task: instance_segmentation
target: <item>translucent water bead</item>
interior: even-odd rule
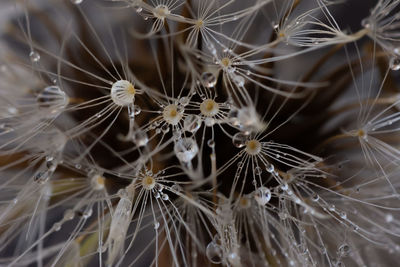
[[[265,205],[270,201],[271,197],[271,192],[268,188],[264,187],[260,187],[255,191],[254,196],[255,199],[260,206],[264,206]]]
[[[174,147],[174,151],[178,159],[183,162],[190,162],[197,154],[199,149],[197,144],[195,140],[191,138],[183,138],[181,139],[180,139],[176,142]]]
[[[202,122],[200,117],[196,115],[190,114],[184,119],[184,130],[190,132],[195,133],[200,127]]]
[[[58,114],[67,106],[69,102],[69,98],[64,91],[59,88],[61,87],[55,86],[49,86],[45,88],[37,95],[36,100],[38,104],[39,108],[48,110],[48,117],[52,117]]]
[[[35,51],[31,51],[29,55],[29,57],[32,63],[33,62],[39,62],[40,58],[40,54],[39,53]]]
[[[207,245],[206,250],[206,255],[210,262],[215,264],[219,264],[222,262],[223,252],[223,251],[220,245],[219,245],[214,241],[212,241]]]
[[[400,70],[400,57],[395,57],[391,58],[390,62],[390,66],[391,70],[397,71]]]
[[[248,138],[248,135],[244,133],[240,132],[238,132],[232,137],[232,141],[233,145],[239,148],[241,148],[245,146],[247,142]]]
[[[213,73],[207,72],[203,72],[201,76],[201,81],[204,87],[211,88],[215,86],[217,82],[217,80]]]
[[[113,84],[111,88],[111,98],[114,103],[119,106],[127,106],[133,104],[135,98],[136,90],[133,85],[133,84],[126,80],[119,80]]]
[[[145,132],[141,130],[138,130],[134,132],[132,138],[135,143],[138,147],[142,147],[146,145],[148,145],[147,144],[149,140],[147,135],[146,132]]]
[[[233,109],[230,111],[228,116],[231,123],[236,126],[239,126],[239,128],[246,132],[258,132],[263,131],[266,127],[266,125],[262,120],[257,112],[253,106],[249,106],[251,107],[243,107],[239,109]]]

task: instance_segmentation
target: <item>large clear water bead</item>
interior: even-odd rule
[[[214,87],[216,85],[217,81],[216,77],[212,73],[208,72],[203,72],[201,76],[201,82],[205,87],[210,88]]]
[[[206,250],[206,255],[210,262],[215,264],[219,264],[222,262],[223,252],[223,251],[220,245],[219,245],[214,241],[212,241],[207,245]]]
[[[261,187],[257,189],[254,194],[254,197],[256,201],[260,206],[264,206],[265,205],[270,201],[271,197],[271,192],[268,188],[264,187]]]
[[[190,132],[195,133],[200,127],[202,122],[200,117],[196,115],[190,114],[184,120],[184,130]]]
[[[238,132],[232,137],[232,141],[233,145],[239,148],[243,147],[245,146],[248,139],[248,135],[244,134],[246,133]]]
[[[174,147],[174,151],[178,159],[183,162],[189,162],[197,155],[198,151],[198,146],[196,142],[193,138],[184,138],[177,140]]]
[[[50,86],[46,87],[37,95],[36,100],[38,104],[39,108],[48,110],[48,116],[51,117],[58,115],[68,104],[69,103],[69,99],[65,92],[61,90],[59,86]]]

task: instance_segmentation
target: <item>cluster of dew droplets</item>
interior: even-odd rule
[[[129,133],[125,139],[133,141],[138,147],[146,146],[149,140],[146,132],[140,129],[134,129],[134,125],[135,117],[141,113],[141,109],[138,105],[134,105],[135,100],[135,96],[137,92],[136,89],[132,83],[126,80],[119,80],[112,84],[111,91],[110,95],[113,102],[118,106],[123,107],[127,107],[128,111],[129,120],[130,126]]]
[[[160,171],[160,172],[153,175],[152,171],[147,171],[144,177],[142,178],[141,183],[142,187],[147,190],[151,191],[154,197],[154,198],[159,199],[166,201],[170,200],[169,199],[169,195],[168,194],[164,192],[164,186],[161,184],[157,182],[156,177],[158,177],[158,175],[163,173],[165,171]]]

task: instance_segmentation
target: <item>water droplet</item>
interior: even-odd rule
[[[204,87],[211,88],[215,86],[217,81],[216,77],[211,73],[209,72],[203,72],[201,76],[201,81]]]
[[[137,14],[138,13],[142,12],[143,8],[141,7],[137,7],[136,10]]]
[[[316,202],[319,201],[319,195],[318,194],[314,194],[312,197],[312,201]]]
[[[162,132],[165,134],[169,132],[170,128],[168,123],[165,123],[161,128]]]
[[[159,228],[160,224],[158,221],[155,221],[154,224],[154,229],[157,230]]]
[[[73,4],[76,4],[77,5],[82,3],[84,1],[82,0],[71,0]]]
[[[385,221],[389,223],[393,221],[393,215],[389,213],[387,215],[386,213],[385,220]]]
[[[250,132],[259,132],[265,129],[266,125],[265,124],[260,117],[256,110],[254,106],[250,106],[248,107],[244,107],[238,110],[237,117],[236,125],[238,125],[243,131]]]
[[[267,172],[272,173],[274,172],[275,168],[273,164],[267,164],[266,169]]]
[[[59,231],[61,228],[61,223],[59,222],[55,223],[53,226],[53,230],[55,231]]]
[[[263,206],[269,202],[271,198],[271,192],[268,188],[264,187],[260,187],[255,191],[254,196],[255,199],[259,205]]]
[[[39,106],[39,108],[48,110],[48,115],[46,116],[53,117],[57,115],[67,106],[69,102],[69,98],[68,97],[63,90],[59,89],[61,88],[57,86],[49,86],[45,88],[37,95],[36,99]]]
[[[18,114],[18,109],[14,107],[9,107],[8,106],[7,111],[10,115],[14,115]]]
[[[107,246],[105,245],[98,247],[97,251],[100,253],[104,253],[107,249]]]
[[[198,146],[195,140],[191,138],[182,138],[184,139],[180,139],[175,143],[174,147],[174,151],[178,159],[183,162],[189,162],[195,157],[198,152]]]
[[[228,257],[227,257],[230,264],[232,264],[232,266],[241,266],[240,256],[236,252],[233,252],[229,253]]]
[[[361,23],[362,26],[367,29],[371,28],[370,20],[367,18],[366,18],[362,20]]]
[[[182,97],[179,99],[179,103],[183,106],[187,106],[189,104],[190,100],[188,97]]]
[[[142,111],[140,106],[136,105],[134,105],[134,107],[133,111],[134,115],[139,115],[141,112]]]
[[[213,241],[212,241],[207,245],[206,250],[206,255],[210,262],[216,264],[220,264],[222,261],[223,251],[220,245],[217,244]]]
[[[343,244],[338,248],[338,252],[337,253],[339,257],[344,257],[348,256],[350,252],[350,248],[349,245],[345,244]]]
[[[288,184],[285,182],[279,187],[284,191],[287,191],[289,188]]]
[[[161,199],[165,201],[169,200],[169,195],[165,193],[163,193],[161,197],[163,198]]]
[[[178,192],[182,191],[181,185],[180,187],[178,184],[175,184],[171,186],[171,191],[175,191]]]
[[[238,126],[239,125],[238,114],[238,110],[235,108],[234,108],[230,110],[228,114],[228,118],[231,124],[235,126]]]
[[[193,133],[197,131],[200,128],[201,124],[201,120],[199,116],[190,114],[190,115],[187,116],[184,121],[184,127],[185,131],[188,131]]]
[[[74,217],[75,216],[75,212],[71,209],[67,209],[64,213],[64,220],[72,220]]]
[[[208,118],[205,118],[204,122],[207,127],[212,127],[215,123],[215,119],[211,117],[206,117]]]
[[[400,70],[400,57],[392,57],[390,61],[390,66],[391,70],[396,71]]]
[[[347,218],[347,214],[344,212],[340,212],[339,214],[342,219],[346,219]]]
[[[92,216],[93,212],[93,211],[90,207],[90,209],[85,210],[82,215],[83,218],[86,219],[90,218]]]
[[[145,132],[141,130],[137,130],[133,135],[133,140],[138,147],[141,147],[147,145],[148,141],[148,137],[146,133],[147,132]]]
[[[38,183],[43,184],[47,182],[49,180],[50,176],[48,171],[40,171],[36,173],[33,179],[34,179],[34,181]]]
[[[40,55],[39,53],[35,51],[31,51],[29,55],[30,60],[33,62],[38,62],[40,59]]]
[[[233,77],[232,77],[235,84],[239,87],[243,87],[245,83],[245,80],[243,76],[237,75],[233,75]]]
[[[248,135],[244,134],[246,133],[238,132],[233,136],[232,141],[234,145],[235,146],[239,148],[243,147],[245,146],[248,139]]]
[[[215,147],[215,141],[212,139],[211,139],[207,141],[207,145],[211,148]]]
[[[261,175],[262,173],[262,168],[258,166],[257,166],[254,171],[254,174],[257,175]]]
[[[393,51],[396,55],[400,56],[400,47],[397,47],[393,49]]]

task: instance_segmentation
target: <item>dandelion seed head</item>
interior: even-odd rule
[[[202,19],[198,19],[195,23],[195,28],[199,30],[203,28],[204,26],[204,20]]]
[[[136,90],[131,82],[130,82],[126,80],[119,80],[112,84],[111,91],[111,98],[114,103],[119,106],[125,106],[132,105],[135,99]]]
[[[151,176],[147,176],[149,175],[145,176],[142,180],[142,184],[143,188],[147,190],[151,190],[155,187],[156,183],[156,180]]]
[[[155,7],[153,13],[154,16],[159,19],[164,20],[166,16],[170,14],[170,10],[169,10],[168,6],[164,5],[159,5]]]
[[[183,116],[183,110],[178,107],[178,106],[174,104],[170,104],[163,108],[163,119],[169,124],[173,125],[177,125],[181,120]]]
[[[98,174],[94,174],[91,178],[91,182],[94,190],[98,191],[106,189],[105,188],[105,179],[102,175]]]
[[[231,60],[227,57],[225,57],[221,59],[220,62],[221,66],[225,69],[226,69],[231,66]]]
[[[260,153],[262,148],[261,144],[258,140],[254,139],[253,139],[246,142],[246,146],[245,150],[247,153],[248,154],[254,156]]]
[[[200,105],[200,110],[203,115],[207,117],[211,117],[217,115],[219,111],[219,104],[212,99],[205,99]]]

